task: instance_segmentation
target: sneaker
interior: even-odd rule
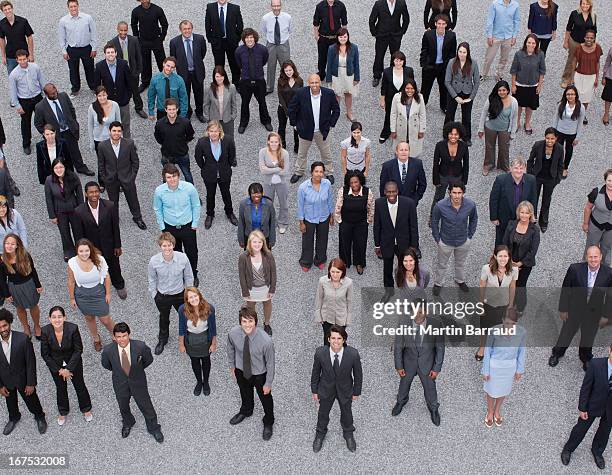
[[[324,270],[325,268],[325,263],[321,263],[315,266],[317,267],[321,270]]]
[[[305,272],[309,272],[310,268],[309,267],[301,266],[302,271]]]
[[[279,232],[280,234],[284,234],[286,231],[286,227],[281,226],[280,228],[279,226]]]

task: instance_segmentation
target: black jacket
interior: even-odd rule
[[[530,153],[529,159],[527,163],[527,173],[537,177],[541,170],[545,160],[545,156],[546,144],[545,140],[541,140],[534,143]],[[553,151],[551,156],[550,173],[554,181],[558,184],[561,180],[564,162],[564,150],[562,145],[557,142],[553,147]]]
[[[422,161],[420,159],[410,157],[407,164],[406,181],[402,184],[397,157],[383,163],[381,170],[379,182],[379,192],[381,197],[383,197],[385,184],[389,181],[395,181],[398,186],[399,195],[405,197],[411,198],[414,202],[416,206],[422,198],[426,189],[427,183]]]
[[[440,177],[445,175],[441,175],[441,169],[443,170],[455,163],[458,168],[461,167],[461,174],[456,178],[459,180],[465,185],[467,185],[469,174],[469,149],[465,142],[461,141],[458,142],[457,152],[453,162],[451,162],[447,140],[441,140],[436,144],[434,152],[432,179],[433,184],[436,186],[440,185]]]
[[[57,341],[54,328],[50,323],[42,327],[41,340],[41,355],[43,359],[52,373],[57,374],[63,367],[66,361],[66,368],[73,373],[79,366],[82,366],[82,358],[83,346],[81,337],[78,326],[71,322],[65,321],[63,327],[63,333],[61,345]]]
[[[375,246],[380,248],[383,258],[392,258],[394,255],[395,241],[401,253],[410,247],[419,248],[419,241],[417,215],[415,202],[411,199],[403,196],[398,196],[398,207],[395,228],[393,225],[389,211],[386,197],[376,199],[375,204],[374,224],[373,229]]]
[[[38,179],[40,184],[44,185],[47,177],[51,175],[52,171],[51,166],[51,162],[46,141],[44,139],[36,144],[37,168]],[[60,138],[56,134],[56,158],[60,158],[63,160],[64,164],[69,170],[74,171],[74,167],[70,153],[69,148],[64,140]]]
[[[570,265],[563,281],[558,308],[559,312],[567,312],[572,316],[577,318],[584,319],[604,316],[608,318],[612,317],[612,269],[605,265],[601,265],[597,274],[590,298],[588,296],[588,264],[585,262],[575,263]]]
[[[119,222],[118,210],[115,204],[111,201],[100,198],[98,206],[98,224],[94,218],[87,202],[80,204],[75,210],[75,221],[72,226],[75,240],[83,238],[89,239],[102,253],[103,256],[112,256],[115,249],[122,248],[121,241]]]
[[[215,160],[213,155],[209,137],[204,137],[199,139],[195,148],[195,160],[197,164],[201,169],[201,175],[204,182],[207,183],[219,181],[224,182],[231,180],[232,171],[231,167],[237,167],[235,143],[231,137],[226,135],[221,141],[221,154],[219,160]]]
[[[507,223],[511,220],[516,219],[516,209],[514,206],[514,180],[511,173],[505,173],[496,177],[490,193],[489,202],[490,221],[498,220],[502,223]],[[537,206],[536,184],[534,176],[527,174],[523,174],[523,187],[522,194],[520,201],[530,201],[536,210]]]
[[[141,74],[143,65],[142,55],[140,46],[139,39],[131,35],[127,35],[128,49],[128,60],[130,71],[133,77],[137,77]],[[117,54],[117,58],[124,59],[123,52],[120,41],[118,36],[115,36],[110,42],[115,46]]]
[[[228,43],[232,45],[237,46],[241,39],[242,30],[244,29],[243,20],[239,6],[232,3],[226,3],[225,8],[225,15],[226,37]],[[208,3],[206,7],[205,20],[205,24],[206,38],[213,48],[222,40],[223,36],[219,19],[218,2]]]
[[[579,411],[588,412],[589,417],[598,417],[603,416],[606,412],[607,401],[609,397],[608,374],[608,357],[603,358],[594,358],[589,361],[580,391],[578,407]]]
[[[433,67],[436,65],[437,49],[436,29],[427,31],[423,35],[420,56],[420,64],[422,68]],[[457,44],[455,32],[447,30],[444,37],[442,48],[442,58],[444,67],[444,71],[446,71],[446,66],[450,60],[456,56]]]
[[[405,0],[396,0],[393,14],[391,15],[387,4],[387,0],[377,0],[373,5],[369,19],[369,27],[371,35],[377,38],[382,38],[391,36],[396,37],[402,37],[407,31],[410,21],[410,17]]]
[[[385,99],[386,107],[390,108],[393,97],[401,90],[395,88],[393,81],[393,64],[389,67],[384,69],[382,76],[381,87],[381,94]],[[414,79],[414,73],[413,68],[405,66],[403,68],[403,75],[402,86],[406,83],[407,79]]]
[[[117,181],[123,184],[128,184],[135,183],[136,178],[139,168],[139,157],[133,140],[124,138],[120,138],[119,158],[115,155],[110,138],[99,143],[97,152],[98,160],[98,169],[101,180],[106,184]]]
[[[347,402],[351,400],[353,396],[361,396],[363,377],[360,356],[357,350],[349,346],[344,346],[342,357],[338,374],[335,373],[331,362],[330,353],[330,347],[326,346],[322,346],[317,349],[314,356],[314,361],[311,376],[311,390],[313,394],[317,394],[320,399],[331,399],[336,398],[342,402]]]
[[[535,258],[537,253],[540,242],[540,227],[535,223],[529,223],[527,230],[520,242],[518,249],[518,254],[512,253],[512,260],[515,262],[521,262],[524,267],[531,267],[535,266],[536,262]],[[517,220],[513,220],[508,223],[503,239],[502,243],[508,247],[512,252],[513,246],[513,241],[516,230]]]
[[[106,60],[99,61],[95,66],[94,75],[94,80],[95,86],[103,85],[107,91],[109,99],[117,102],[120,107],[128,105],[131,98],[131,72],[127,61],[117,58],[116,61],[116,73],[114,82]]]
[[[34,126],[39,133],[43,134],[45,124],[53,125],[59,135],[60,127],[55,114],[50,105],[46,97],[37,103],[35,107]],[[69,130],[75,139],[79,140],[80,127],[76,117],[75,109],[68,95],[64,92],[58,92],[58,102],[63,113]]]
[[[291,101],[288,106],[288,115],[291,125],[296,127],[298,132],[299,137],[305,140],[312,141],[314,134],[314,119],[311,98],[310,87],[304,87],[297,92]],[[321,87],[320,93],[321,95],[320,101],[319,130],[325,140],[331,128],[335,127],[340,115],[340,108],[334,92],[330,88]]]
[[[72,172],[66,171],[66,175],[70,173],[72,175],[69,180],[64,180],[64,191],[63,193],[58,183],[54,181],[52,175],[48,176],[45,181],[45,197],[49,219],[56,219],[58,213],[72,213],[76,207],[84,201],[83,189],[78,176]]]
[[[198,82],[201,83],[205,80],[205,71],[204,60],[206,53],[206,41],[203,35],[192,33],[192,47],[194,67],[194,71]],[[189,75],[188,64],[182,34],[173,38],[170,42],[170,56],[176,57],[176,72],[187,82]]]
[[[0,387],[5,387],[9,389],[23,389],[27,386],[36,386],[37,382],[35,353],[30,339],[22,332],[11,330],[11,343],[10,364],[9,364],[3,351],[0,351]]]
[[[119,356],[118,345],[116,342],[110,343],[104,347],[101,358],[101,364],[106,369],[112,371],[112,377],[113,387],[117,397],[128,397],[133,396],[137,401],[143,396],[148,396],[148,390],[146,374],[144,370],[153,363],[153,357],[150,348],[142,341],[130,339],[130,360],[131,362],[129,375],[126,375],[122,368]]]
[[[445,8],[441,11],[433,8],[431,0],[427,0],[424,9],[424,29],[435,29],[435,17],[439,14],[444,14],[449,17],[449,21],[447,29],[453,29],[454,31],[457,21],[457,0],[452,0],[451,7],[449,8]]]

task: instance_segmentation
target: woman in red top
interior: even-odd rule
[[[574,84],[579,92],[579,96],[585,108],[585,113],[593,96],[593,90],[597,87],[600,65],[600,59],[603,54],[601,46],[595,41],[596,35],[595,31],[591,30],[587,30],[584,43],[575,49],[575,58],[577,65],[574,74]],[[586,114],[582,124],[588,125]]]

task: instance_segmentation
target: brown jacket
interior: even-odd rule
[[[239,261],[238,265],[239,269],[239,278],[243,297],[249,297],[253,284],[253,275],[249,252],[245,250],[239,257]],[[269,293],[274,294],[275,292],[277,275],[274,257],[270,252],[266,253],[262,252],[262,258],[263,272],[265,276],[266,284],[269,288]]]

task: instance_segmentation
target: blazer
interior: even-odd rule
[[[608,318],[612,316],[612,293],[610,289],[612,286],[612,269],[605,265],[601,265],[597,274],[590,298],[588,298],[587,288],[588,282],[588,264],[585,262],[575,263],[570,265],[563,280],[558,308],[559,312],[568,312],[570,316],[583,320],[588,318],[592,318],[589,313],[597,317],[604,316]]]
[[[238,264],[239,275],[242,297],[249,297],[253,284],[253,277],[251,260],[248,251],[245,251],[240,254]],[[262,268],[266,283],[269,288],[269,293],[273,294],[276,292],[277,274],[274,256],[270,253],[262,253]]]
[[[424,138],[419,138],[419,133],[425,133],[426,129],[426,105],[422,94],[419,94],[419,102],[417,103],[414,98],[411,106],[409,116],[406,115],[406,106],[401,103],[401,94],[399,91],[392,99],[390,118],[390,129],[392,133],[396,133],[397,137],[393,141],[393,146],[394,150],[400,142],[404,142],[408,140],[410,147],[410,156],[417,157],[422,154],[423,150]]]
[[[353,81],[360,81],[359,54],[359,50],[357,44],[351,44],[351,47],[347,53],[346,58],[346,76],[353,76]],[[332,82],[332,76],[338,77],[339,53],[335,44],[329,46],[328,50],[325,82]]]
[[[17,388],[22,390],[27,386],[37,386],[37,381],[35,353],[30,339],[22,332],[11,330],[11,343],[10,364],[9,364],[3,351],[0,351],[0,387],[5,387],[10,390]]]
[[[395,228],[393,225],[389,211],[386,197],[378,198],[375,202],[374,224],[373,229],[375,246],[380,248],[383,258],[393,258],[395,254],[394,250],[397,240],[397,246],[400,251],[404,251],[410,247],[419,248],[419,242],[416,206],[413,200],[402,196],[398,196],[398,207]]]
[[[97,224],[90,210],[89,204],[85,202],[76,207],[74,214],[76,219],[72,223],[72,228],[75,239],[87,238],[100,250],[103,256],[113,256],[114,250],[122,247],[120,233],[118,209],[116,205],[111,201],[100,198],[98,206],[98,222]]]
[[[60,127],[57,118],[49,103],[45,97],[35,105],[34,126],[39,133],[43,134],[45,124],[53,125],[59,135]],[[67,93],[59,91],[57,99],[64,115],[69,131],[77,141],[80,133],[80,126],[77,120],[74,106]]]
[[[121,107],[128,105],[131,98],[131,80],[132,75],[127,61],[117,58],[116,61],[116,70],[115,81],[112,77],[106,60],[99,61],[95,66],[94,73],[94,80],[95,86],[103,85],[107,90],[109,100],[115,101]]]
[[[57,214],[64,213],[72,213],[76,207],[84,201],[83,189],[78,176],[74,174],[75,184],[70,188],[64,185],[64,193],[60,188],[59,184],[53,181],[51,175],[45,179],[45,195],[46,203],[49,219],[53,219],[57,218]]]
[[[299,137],[305,140],[312,141],[314,134],[314,120],[309,87],[304,87],[296,93],[288,106],[288,114],[291,125],[297,128]],[[319,129],[325,141],[331,128],[335,127],[340,115],[340,108],[334,92],[330,88],[321,87],[320,92],[321,96],[320,101]]]
[[[132,76],[137,78],[141,74],[143,66],[143,62],[139,39],[136,37],[131,35],[127,35],[128,49],[128,63]],[[117,58],[124,59],[123,52],[120,41],[118,36],[116,36],[109,42],[115,46],[117,54]]]
[[[105,346],[102,352],[101,359],[101,363],[104,368],[112,372],[112,380],[115,393],[118,397],[128,397],[133,396],[137,401],[140,397],[148,395],[148,390],[146,374],[144,370],[153,363],[153,358],[150,348],[142,341],[130,339],[130,359],[131,363],[129,375],[126,375],[121,366],[121,362],[119,357],[118,344],[113,342]]]
[[[536,177],[540,172],[544,163],[545,157],[546,144],[545,140],[541,140],[534,143],[527,164],[527,173],[528,173]],[[556,142],[553,148],[551,157],[550,172],[552,178],[556,184],[560,183],[564,164],[564,149],[562,145]]]
[[[435,186],[439,186],[441,184],[440,179],[440,170],[441,166],[447,166],[451,163],[447,140],[441,140],[435,145],[433,164],[432,181]],[[469,174],[469,148],[463,140],[458,141],[457,152],[454,161],[461,165],[462,172],[458,179],[465,185],[467,185]]]
[[[445,86],[450,96],[455,99],[457,95],[461,93],[465,95],[469,93],[469,98],[473,101],[477,94],[479,87],[479,68],[476,60],[472,59],[471,70],[469,75],[464,76],[460,68],[457,73],[453,73],[453,66],[456,60],[457,59],[451,59],[447,65],[445,75]]]
[[[432,68],[436,66],[437,48],[436,30],[434,29],[426,31],[423,35],[420,56],[420,64],[422,68]],[[446,30],[444,37],[442,48],[442,59],[444,67],[450,60],[456,56],[457,45],[456,34],[452,31]]]
[[[210,87],[204,87],[203,111],[204,121],[205,123],[211,120],[219,120],[224,123],[230,122],[236,118],[238,113],[237,100],[237,92],[234,84],[230,84],[229,87],[225,87],[223,98],[223,112],[222,116],[219,110],[218,100],[214,96]]]
[[[385,184],[389,181],[395,181],[399,188],[399,195],[405,197],[411,198],[417,206],[424,194],[427,184],[426,177],[421,159],[415,158],[409,158],[407,163],[406,180],[402,184],[397,157],[383,163],[380,176],[379,185],[380,196],[384,198],[384,190]]]
[[[383,96],[385,100],[386,108],[389,108],[394,97],[402,89],[396,89],[393,80],[393,64],[383,70],[381,85],[381,96]],[[414,79],[414,71],[412,67],[403,66],[403,72],[402,85],[406,83],[407,79]]]
[[[195,149],[195,160],[197,164],[201,169],[201,175],[204,182],[207,183],[221,181],[230,181],[232,174],[231,167],[236,167],[237,165],[235,144],[231,136],[225,136],[221,141],[221,154],[218,161],[214,158],[211,147],[210,140],[208,137],[203,137],[198,140]]]
[[[64,367],[64,362],[66,362],[66,368],[73,373],[78,367],[82,367],[82,358],[83,346],[81,337],[78,326],[74,323],[66,321],[63,326],[63,333],[61,345],[55,335],[54,327],[50,324],[43,326],[41,336],[41,355],[51,372],[55,374]]]
[[[122,184],[134,184],[139,168],[139,159],[136,147],[134,141],[130,139],[121,138],[120,142],[119,157],[115,155],[110,139],[100,142],[97,150],[99,176],[104,183],[109,183],[117,181]]]
[[[377,38],[396,37],[402,37],[407,31],[410,21],[410,17],[405,0],[396,0],[393,14],[390,13],[389,8],[387,4],[387,0],[377,0],[373,6],[369,18],[369,28],[371,35]]]
[[[524,267],[534,267],[536,263],[535,257],[537,253],[540,242],[540,229],[538,225],[530,222],[526,232],[520,242],[518,249],[518,255],[514,254],[512,256],[513,262],[521,262]],[[517,220],[511,220],[508,224],[506,228],[502,243],[507,246],[512,252],[513,246],[513,241],[516,230]]]
[[[52,160],[50,158],[46,141],[44,139],[36,144],[37,172],[40,185],[44,185],[46,178],[52,174],[51,164]],[[56,134],[56,158],[61,158],[64,162],[65,166],[72,171],[74,171],[73,163],[67,143]]]
[[[416,338],[421,338],[420,333],[415,336],[411,335],[396,335],[394,341],[394,362],[396,370],[404,369],[408,375],[415,375],[419,372],[427,374],[431,371],[440,372],[443,364],[445,349],[444,335],[434,335],[426,334],[422,336],[422,342],[420,346],[417,343]],[[435,329],[441,328],[441,324],[435,317],[427,317],[425,322],[427,326]],[[404,317],[401,323],[410,326],[412,325],[412,319]]]
[[[275,246],[276,238],[276,216],[273,201],[264,197],[261,203],[261,230],[268,241],[269,248]],[[238,218],[237,234],[239,244],[243,249],[246,245],[248,237],[253,230],[251,208],[249,202],[251,198],[246,198],[240,202]]]
[[[491,190],[489,200],[490,221],[499,220],[504,226],[511,220],[516,219],[516,209],[514,206],[514,180],[511,173],[505,173],[496,177]],[[535,177],[526,173],[523,176],[523,188],[521,201],[530,201],[536,210],[537,204],[537,194]]]
[[[602,416],[606,413],[607,401],[609,396],[608,375],[608,357],[602,358],[594,358],[589,361],[580,391],[578,406],[579,411],[584,412],[588,412],[589,417],[598,417]]]
[[[239,6],[232,3],[226,3],[225,8],[225,20],[226,40],[230,45],[237,46],[241,39],[241,35],[244,27],[243,20]],[[213,48],[219,44],[222,40],[223,36],[219,19],[218,2],[207,3],[205,17],[205,26],[206,38]]]
[[[343,353],[338,374],[335,373],[331,362],[330,353],[330,347],[326,346],[318,347],[314,356],[314,361],[311,376],[311,390],[313,394],[317,394],[320,399],[332,399],[336,398],[341,402],[350,402],[353,396],[360,396],[362,391],[363,375],[359,352],[354,348],[350,346],[344,346]]]
[[[204,81],[205,73],[204,59],[206,54],[206,41],[203,35],[192,33],[192,46],[194,70],[197,82],[201,83]],[[187,82],[189,77],[188,64],[182,35],[179,35],[170,40],[170,56],[176,57],[176,72]]]

